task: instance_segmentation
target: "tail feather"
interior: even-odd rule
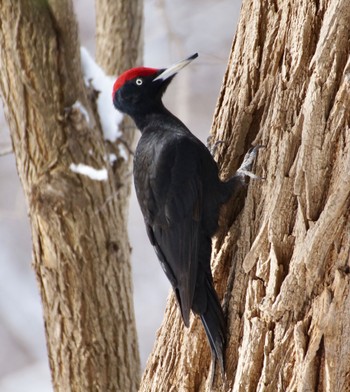
[[[204,313],[200,315],[211,349],[212,355],[219,363],[223,375],[225,373],[224,360],[224,349],[226,341],[226,324],[223,312],[218,298],[213,286],[211,282],[207,281],[207,307]]]

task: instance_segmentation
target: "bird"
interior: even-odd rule
[[[162,98],[170,83],[178,72],[199,56],[195,54],[167,68],[136,67],[126,71],[119,76],[114,83],[112,95],[114,107],[132,118],[141,133],[135,152],[133,173],[137,198],[144,218],[147,234],[166,276],[171,283],[185,326],[189,327],[191,311],[200,317],[208,339],[214,363],[218,361],[224,373],[224,352],[227,334],[225,317],[214,284],[210,263],[213,237],[217,231],[220,209],[238,189],[245,186],[245,176],[255,177],[250,171],[257,150],[256,146],[248,152],[240,168],[227,182],[220,179],[218,166],[208,148],[174,115],[163,105]]]

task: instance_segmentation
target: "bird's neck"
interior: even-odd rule
[[[165,120],[167,124],[170,122],[180,122],[180,120],[175,116],[167,109],[162,105],[153,110],[146,113],[138,114],[132,116],[133,119],[138,129],[142,132],[150,125],[157,123],[161,125]]]

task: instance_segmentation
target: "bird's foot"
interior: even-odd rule
[[[214,157],[216,153],[218,146],[225,144],[225,141],[221,140],[219,140],[213,143],[212,138],[213,140],[213,136],[209,136],[207,139],[207,147],[209,150],[212,156]]]
[[[254,147],[251,147],[245,155],[243,161],[241,165],[237,171],[236,174],[243,176],[247,176],[253,179],[263,180],[264,178],[257,175],[251,172],[252,167],[257,155],[259,149],[261,148],[265,148],[267,146],[262,145],[258,145]]]

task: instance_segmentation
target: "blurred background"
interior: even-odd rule
[[[205,142],[210,130],[212,118],[236,27],[241,4],[241,0],[144,0],[144,65],[154,67],[165,67],[198,51],[199,57],[174,80],[165,97],[166,106],[184,122],[195,135]],[[34,274],[31,265],[31,241],[29,225],[23,194],[16,170],[14,157],[11,153],[0,157],[0,392],[52,392],[47,358],[41,305]],[[170,286],[166,279],[146,236],[141,214],[133,193],[130,205],[129,232],[131,245],[134,286],[134,300],[142,368],[145,364],[154,342],[155,334],[161,323]],[[94,33],[95,25],[94,0],[73,0],[80,30],[81,43],[93,54],[95,50]],[[1,107],[0,112],[0,152],[11,148],[9,132]]]

